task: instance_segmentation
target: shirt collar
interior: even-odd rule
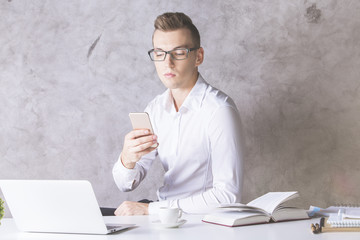
[[[186,98],[179,110],[180,111],[182,111],[182,109],[195,110],[199,109],[201,106],[204,98],[205,92],[208,86],[208,84],[203,78],[200,73],[199,76],[194,86],[191,90],[189,94]],[[169,112],[175,112],[175,106],[174,108],[173,98],[169,89],[166,90],[167,97],[164,103],[164,108]]]

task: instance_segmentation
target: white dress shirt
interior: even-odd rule
[[[113,177],[119,189],[123,191],[130,191],[136,188],[145,177],[148,170],[157,156],[165,169],[164,184],[157,192],[159,202],[149,203],[149,214],[155,214],[160,207],[178,207],[188,213],[205,213],[219,203],[231,203],[240,201],[242,186],[242,150],[241,127],[240,119],[236,106],[230,97],[208,84],[200,75],[197,81],[177,113],[173,102],[173,98],[169,89],[151,101],[144,111],[149,114],[159,145],[157,149],[141,158],[136,164],[134,169],[126,169],[119,159],[113,167]]]

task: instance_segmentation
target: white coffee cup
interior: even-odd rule
[[[182,210],[178,208],[173,208],[161,207],[159,210],[159,217],[162,224],[177,223],[180,218],[181,218],[182,214]]]

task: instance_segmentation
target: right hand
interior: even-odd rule
[[[137,129],[131,131],[125,136],[123,150],[121,154],[121,160],[123,164],[126,168],[133,169],[135,165],[141,158],[143,156],[157,148],[158,145],[157,140],[157,136],[150,133],[149,129]],[[157,144],[156,148],[151,146]]]

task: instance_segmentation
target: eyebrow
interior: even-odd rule
[[[188,48],[188,46],[186,45],[181,45],[179,46],[178,46],[170,50],[168,51],[170,51],[181,48]],[[165,51],[161,48],[154,48],[154,50],[160,50]]]

